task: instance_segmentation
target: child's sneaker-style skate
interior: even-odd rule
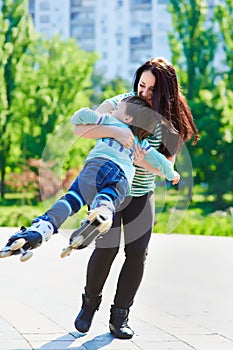
[[[48,240],[51,237],[55,230],[53,225],[48,221],[38,218],[33,220],[33,223],[29,228],[21,227],[20,231],[16,232],[15,234],[10,237],[5,247],[0,248],[0,258],[8,257],[12,255],[16,255],[21,254],[20,261],[23,262],[29,260],[33,254],[31,250],[40,246],[43,242]]]
[[[60,256],[63,258],[71,254],[73,249],[82,249],[86,247],[96,238],[101,234],[108,232],[112,225],[113,215],[111,210],[105,206],[101,206],[96,208],[89,211],[86,219],[82,222],[81,227],[73,232],[70,238],[70,243],[68,247],[64,248]]]

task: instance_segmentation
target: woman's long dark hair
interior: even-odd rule
[[[194,137],[193,144],[196,144],[199,138],[197,129],[194,122],[191,111],[185,98],[182,93],[178,83],[175,69],[171,63],[162,57],[157,58],[152,58],[137,69],[134,78],[133,88],[136,93],[138,92],[138,84],[142,74],[145,71],[151,71],[156,79],[152,100],[153,104],[153,109],[160,114],[167,120],[172,123],[173,127],[178,131],[179,137],[170,135],[169,131],[166,127],[162,128],[163,138],[159,151],[167,156],[174,155],[180,151],[183,143]]]

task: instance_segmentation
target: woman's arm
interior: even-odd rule
[[[75,125],[74,128],[74,134],[79,137],[95,139],[93,138],[113,138],[122,145],[127,148],[131,148],[133,144],[134,140],[134,137],[130,129],[121,127],[104,125]]]
[[[74,128],[74,134],[79,137],[95,139],[96,138],[113,138],[127,148],[131,148],[133,144],[134,138],[132,133],[130,129],[125,128],[121,128],[114,126],[94,125],[96,126],[90,125],[76,125]],[[129,93],[121,94],[116,96],[111,99],[112,103],[106,100],[100,106],[96,108],[96,111],[102,114],[107,113],[111,113],[118,101],[122,99],[123,97],[135,94],[131,92]]]

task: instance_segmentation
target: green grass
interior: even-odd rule
[[[189,209],[189,210],[185,212],[177,210],[169,213],[163,213],[159,216],[157,224],[154,227],[153,231],[159,233],[176,233],[187,234],[202,235],[225,236],[233,236],[233,219],[230,215],[226,213],[226,216],[222,216],[218,213],[205,216],[201,214],[196,210]]]
[[[155,192],[155,201],[156,205],[155,216],[156,225],[154,227],[153,231],[159,233],[175,233],[188,234],[203,235],[226,236],[233,236],[233,218],[232,214],[228,209],[232,204],[232,193],[226,194],[224,203],[222,203],[220,208],[217,206],[214,195],[206,195],[205,190],[199,186],[196,186],[193,190],[192,200],[190,202],[187,198],[187,193],[179,193],[172,188],[168,190],[161,188],[157,188]]]
[[[35,206],[26,205],[20,206],[15,205],[9,206],[4,206],[0,205],[1,209],[0,226],[5,227],[15,227],[28,226],[31,224],[31,220],[36,217],[43,214],[46,211],[42,203],[40,203]],[[65,223],[64,222],[63,228],[75,228],[79,227],[81,222],[85,216],[86,212],[86,207],[84,207],[78,214],[73,216]]]
[[[153,231],[159,233],[178,233],[185,234],[225,236],[233,236],[233,219],[232,214],[226,208],[230,208],[232,201],[232,194],[225,195],[225,204],[220,208],[216,208],[216,204],[214,196],[207,196],[203,188],[196,186],[192,197],[192,201],[190,202],[185,191],[179,193],[173,187],[168,190],[164,187],[158,187],[155,192],[155,205],[156,203],[155,218],[156,224]],[[31,219],[44,213],[54,202],[59,196],[42,203],[37,201],[31,193],[25,194],[7,194],[4,200],[0,201],[1,212],[0,221],[0,226],[15,226],[17,227],[30,225]],[[82,219],[85,217],[87,208],[85,206],[78,214],[71,217],[63,226],[65,228],[77,228],[80,224]]]

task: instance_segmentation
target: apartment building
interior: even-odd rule
[[[109,1],[103,0],[29,0],[29,11],[32,15],[35,27],[38,32],[48,37],[58,34],[64,39],[74,37],[81,48],[90,52],[97,51],[100,57],[96,65],[96,69],[104,74],[109,79],[120,77],[130,80],[138,66],[147,59],[154,56],[163,56],[169,59],[171,58],[171,54],[168,42],[167,34],[171,27],[171,17],[167,10],[169,0],[113,0]],[[213,7],[217,0],[208,0],[209,6]]]
[[[64,40],[73,36],[81,48],[90,52],[95,50],[99,54],[100,58],[96,64],[96,70],[104,73],[107,78],[111,79],[117,77],[122,77],[130,80],[138,65],[150,57],[158,55],[164,56],[170,59],[170,52],[167,37],[167,31],[170,27],[170,16],[166,9],[169,0],[112,0],[112,1],[100,0],[29,0],[29,10],[33,17],[36,30],[49,38],[58,32]]]

